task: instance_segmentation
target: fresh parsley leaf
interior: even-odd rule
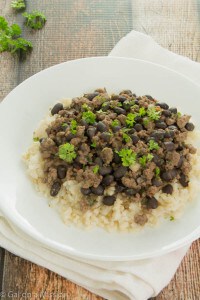
[[[170,221],[174,221],[175,220],[174,216],[170,216]]]
[[[122,103],[120,102],[118,102],[117,105],[118,107],[122,107]]]
[[[85,102],[82,106],[83,109],[87,111],[91,109],[90,108]]]
[[[39,141],[39,137],[33,137],[33,141],[36,142],[38,142]]]
[[[116,119],[112,121],[111,126],[115,127],[119,125],[120,124],[118,120]]]
[[[71,163],[76,157],[77,156],[75,150],[74,145],[73,145],[69,143],[65,143],[65,144],[59,146],[59,150],[58,152],[59,158],[69,163]]]
[[[158,144],[158,143],[153,140],[150,140],[149,143],[149,150],[158,150],[160,148]]]
[[[65,122],[64,123],[63,122],[61,126],[64,128],[65,128],[69,125]]]
[[[99,169],[99,165],[95,165],[95,167],[93,169],[93,173],[96,174],[98,173]]]
[[[25,24],[26,26],[31,28],[37,30],[41,29],[45,25],[46,19],[45,15],[42,13],[38,11],[34,11],[31,13],[26,13],[26,12],[22,14],[24,16],[25,20]]]
[[[72,134],[76,134],[77,132],[77,121],[76,120],[72,120],[70,124],[70,130]]]
[[[84,120],[89,124],[94,124],[96,120],[96,115],[91,111],[86,111],[88,112],[83,112],[82,117],[83,121]]]
[[[139,110],[139,111],[138,115],[142,117],[146,115],[146,111],[144,107],[141,107]]]
[[[147,162],[151,161],[153,159],[153,155],[149,153],[146,157],[146,155],[143,155],[143,156],[139,158],[139,163],[143,166],[141,167],[145,167]]]
[[[136,162],[136,158],[137,154],[135,153],[130,149],[123,149],[119,151],[117,151],[117,152],[120,157],[121,157],[123,167],[124,166],[128,166],[132,165]]]
[[[122,137],[125,142],[127,143],[131,141],[131,139],[129,135],[124,132],[123,133]]]
[[[148,126],[148,125],[150,121],[150,119],[145,117],[143,120],[143,122],[144,126]]]
[[[150,107],[149,107],[147,111],[147,113],[148,117],[152,120],[159,120],[160,118],[161,112],[156,110],[156,107],[154,106]]]
[[[180,118],[182,114],[179,112],[177,112],[177,117]]]
[[[26,8],[26,5],[24,0],[15,0],[11,2],[11,7],[16,10],[18,11]]]
[[[7,52],[23,54],[24,53],[31,49],[32,49],[32,43],[20,37],[21,33],[21,29],[19,25],[15,24],[10,25],[9,27],[8,23],[4,17],[0,16],[0,52],[9,51]]]
[[[97,144],[95,140],[91,145],[91,147],[96,148]]]
[[[134,127],[133,126],[135,122],[135,119],[137,115],[134,113],[129,113],[126,118],[126,125],[130,127]]]
[[[161,168],[157,167],[155,169],[155,176],[158,177],[159,177],[160,173],[160,169]]]

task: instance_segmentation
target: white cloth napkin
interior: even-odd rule
[[[92,292],[110,300],[146,300],[157,295],[169,282],[173,276],[182,259],[189,247],[185,247],[173,252],[157,258],[138,261],[126,262],[104,262],[84,260],[59,254],[52,251],[17,229],[0,213],[0,245],[4,248],[13,253],[39,265],[49,269],[84,287]],[[158,45],[148,36],[138,32],[132,31],[117,44],[110,54],[113,56],[134,57],[151,61],[167,66],[189,77],[196,82],[200,82],[200,65],[185,58],[174,54],[164,49]]]

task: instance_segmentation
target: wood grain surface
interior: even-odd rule
[[[11,90],[26,78],[47,67],[65,61],[82,57],[107,55],[121,37],[133,29],[149,34],[161,45],[175,52],[186,56],[196,61],[200,61],[200,38],[199,21],[200,3],[195,0],[108,0],[42,0],[27,1],[27,12],[36,9],[45,12],[48,21],[42,31],[34,32],[24,27],[22,15],[13,13],[9,0],[0,0],[0,15],[5,16],[11,22],[16,22],[22,25],[25,37],[33,42],[34,48],[32,52],[25,61],[20,61],[18,57],[14,57],[7,53],[1,53],[0,58],[0,101],[4,98]],[[29,262],[0,248],[0,289],[5,293],[0,299],[56,299],[79,300],[101,300],[102,298],[91,293],[56,274]],[[191,247],[170,283],[154,300],[200,300],[200,241],[196,241]]]

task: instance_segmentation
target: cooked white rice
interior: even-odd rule
[[[130,203],[129,207],[125,209],[123,205],[123,201],[122,196],[118,194],[115,202],[113,206],[106,206],[101,204],[102,196],[98,196],[97,201],[92,207],[87,210],[80,209],[80,200],[83,196],[80,191],[80,184],[72,180],[67,181],[63,184],[59,193],[56,197],[51,197],[49,188],[44,182],[44,176],[43,167],[44,163],[39,150],[40,142],[33,142],[27,151],[23,156],[23,159],[27,166],[27,171],[38,192],[40,192],[48,198],[50,206],[58,209],[65,224],[74,224],[85,228],[102,227],[110,231],[117,230],[124,231],[140,229],[142,227],[134,222],[134,216],[139,213],[143,213],[140,202]],[[192,170],[190,173],[190,180],[188,188],[184,188],[178,183],[174,183],[173,186],[174,190],[173,195],[168,195],[161,192],[156,193],[155,197],[159,202],[158,208],[150,211],[147,215],[148,221],[144,226],[154,226],[164,219],[172,220],[180,218],[188,204],[192,201],[194,201],[200,189],[199,180],[200,182],[200,151],[198,150],[197,154],[192,155]],[[41,121],[38,128],[35,132],[35,136],[44,137],[46,134],[45,130],[50,123],[55,120],[55,116],[49,114],[45,119]],[[188,132],[188,142],[196,146],[200,139],[200,134],[198,131]],[[107,191],[107,195],[111,195],[115,192],[112,186]],[[63,101],[65,105],[70,103],[70,100]]]

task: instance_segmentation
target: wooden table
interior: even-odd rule
[[[13,57],[8,53],[0,54],[0,99],[4,98],[11,90],[26,78],[45,68],[61,62],[82,57],[107,55],[121,37],[133,29],[149,34],[161,45],[175,52],[186,56],[196,61],[200,61],[200,37],[199,22],[200,2],[193,0],[98,0],[27,0],[27,12],[37,8],[45,13],[48,20],[43,30],[36,32],[31,32],[22,25],[22,16],[13,12],[10,7],[10,0],[0,0],[0,15],[6,16],[10,22],[16,22],[21,24],[26,37],[33,41],[34,48],[32,54],[24,61],[20,61],[17,57]],[[12,290],[14,299],[56,299],[81,300],[99,300],[103,298],[94,295],[56,274],[29,262],[1,249],[0,254],[0,289],[6,293]],[[154,299],[161,300],[200,300],[200,241],[196,241],[190,249],[169,285]],[[8,299],[12,298],[11,294],[1,298]],[[36,298],[34,293],[39,296]]]

